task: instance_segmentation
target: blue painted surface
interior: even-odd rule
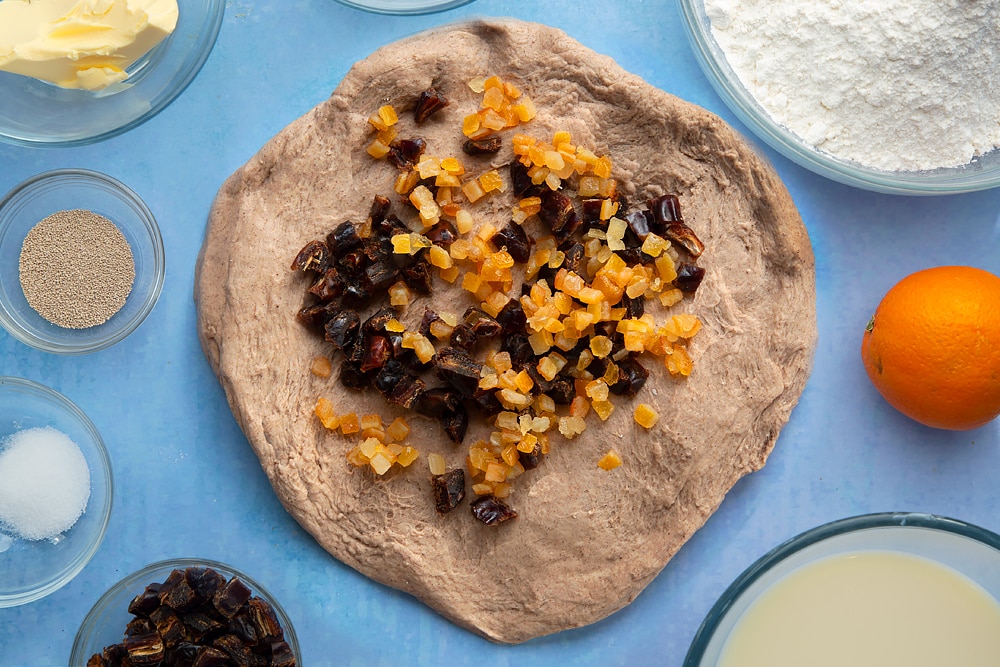
[[[160,222],[167,253],[166,283],[159,303],[139,331],[111,349],[85,357],[59,357],[33,351],[0,331],[0,374],[28,377],[61,391],[86,411],[106,438],[119,484],[109,532],[94,560],[72,583],[40,602],[0,611],[0,665],[65,665],[76,629],[95,600],[122,576],[164,557],[199,556],[230,562],[260,580],[279,598],[294,621],[307,665],[553,665],[558,659],[577,665],[679,665],[704,615],[732,579],[761,554],[797,533],[832,519],[870,511],[909,510],[946,514],[1000,532],[998,423],[959,435],[924,428],[893,412],[868,383],[858,357],[862,328],[884,292],[902,276],[930,265],[969,264],[1000,273],[1000,191],[934,198],[876,195],[829,182],[762,148],[790,189],[809,230],[817,259],[819,343],[812,377],[766,468],[738,483],[719,510],[632,605],[598,624],[513,647],[494,645],[453,626],[408,596],[373,583],[327,555],[282,509],[231,414],[197,342],[192,294],[194,268],[210,205],[219,185],[270,137],[326,97],[353,63],[386,42],[465,15],[514,16],[556,26],[659,87],[717,113],[746,133],[704,79],[682,33],[673,1],[547,3],[513,0],[483,0],[433,17],[373,16],[326,0],[275,2],[231,0],[216,49],[195,82],[170,107],[141,127],[95,146],[58,150],[0,146],[0,193],[42,170],[85,166],[123,180],[146,200]]]

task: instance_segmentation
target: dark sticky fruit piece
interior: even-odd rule
[[[344,351],[346,347],[355,341],[360,327],[360,317],[354,309],[342,308],[335,313],[326,323],[324,327],[324,337],[337,351]]]
[[[362,240],[358,233],[357,227],[350,221],[344,221],[332,230],[326,237],[326,244],[334,257],[339,257],[352,250],[362,245]]]
[[[210,646],[201,646],[191,667],[228,667],[232,664],[227,655],[218,649]]]
[[[388,400],[392,403],[408,409],[412,407],[426,389],[426,385],[424,381],[418,377],[408,372],[404,372],[387,396]]]
[[[647,206],[653,217],[654,223],[662,228],[671,223],[678,222],[683,220],[679,199],[676,195],[668,194],[649,200]]]
[[[522,226],[511,221],[504,227],[498,231],[491,237],[490,241],[497,248],[505,248],[515,261],[519,263],[526,263],[530,259],[531,249],[531,240]]]
[[[679,245],[693,257],[697,258],[704,252],[704,245],[692,229],[685,224],[680,222],[670,224],[666,227],[665,234],[668,239]]]
[[[699,287],[705,275],[705,269],[696,265],[682,262],[677,269],[677,276],[674,281],[676,287],[686,294],[693,294]]]
[[[558,191],[546,190],[541,196],[541,207],[538,215],[554,234],[572,233],[578,225],[578,218],[571,200],[565,195]]]
[[[294,654],[288,643],[283,640],[272,643],[271,649],[271,663],[272,667],[296,667],[296,662]]]
[[[526,470],[531,470],[536,468],[539,466],[542,453],[541,447],[537,442],[531,452],[518,452],[518,459],[522,466]]]
[[[248,604],[248,615],[261,641],[271,643],[283,639],[284,635],[276,614],[272,606],[266,601],[257,597],[252,597]]]
[[[137,627],[127,632],[123,642],[130,663],[138,667],[159,665],[163,660],[165,653],[165,647],[160,636],[151,624],[141,627]]]
[[[432,274],[429,263],[425,258],[402,270],[402,277],[407,286],[422,295],[430,295],[432,290]]]
[[[200,611],[179,614],[187,630],[189,638],[196,642],[199,641],[207,635],[212,633],[221,627],[221,623],[210,616]]]
[[[528,167],[518,160],[513,160],[509,166],[510,180],[514,196],[521,198],[531,196],[537,196],[541,191],[540,187],[534,184],[528,172]]]
[[[455,240],[459,238],[458,230],[448,221],[443,221],[424,234],[434,244],[445,248],[449,248]]]
[[[463,468],[457,468],[438,475],[433,475],[431,479],[436,511],[441,514],[446,514],[459,505],[465,496],[465,476]]]
[[[291,265],[292,271],[312,271],[323,272],[329,267],[331,259],[331,254],[327,244],[322,241],[314,240],[306,244],[299,252],[294,259]]]
[[[380,195],[375,195],[369,212],[368,221],[373,227],[379,226],[386,218],[389,213],[391,204],[389,199]]]
[[[648,379],[649,372],[638,360],[631,356],[627,356],[616,363],[618,369],[619,377],[618,381],[610,386],[610,391],[616,395],[635,396]]]
[[[168,648],[172,647],[185,638],[185,631],[182,623],[175,611],[166,606],[162,606],[150,615],[150,620],[154,623],[156,630],[159,634],[165,646]]]
[[[519,299],[511,299],[499,312],[496,319],[500,326],[503,334],[524,333],[527,325],[527,318]]]
[[[168,606],[177,611],[185,611],[191,609],[197,600],[195,592],[187,581],[184,571],[175,568],[163,583],[159,592],[161,603]]]
[[[221,588],[216,593],[213,597],[212,602],[216,610],[226,618],[231,618],[235,615],[251,596],[251,590],[237,577],[233,577]]]
[[[240,640],[236,635],[228,634],[216,638],[212,643],[214,647],[220,650],[224,653],[237,665],[241,667],[267,667],[269,661],[265,657],[255,654],[247,647]]]
[[[471,503],[471,510],[474,516],[480,521],[487,525],[493,526],[517,517],[517,512],[501,500],[491,495],[487,495],[479,498]]]
[[[475,156],[490,155],[498,153],[502,146],[502,139],[498,136],[493,136],[483,139],[467,139],[462,146],[463,152],[471,156]]]
[[[435,113],[449,105],[449,101],[433,87],[420,93],[414,108],[414,117],[417,124],[422,123]]]
[[[128,606],[127,611],[136,616],[148,616],[161,605],[159,593],[161,586],[159,583],[153,583],[146,586],[142,593],[135,596]]]
[[[438,351],[434,358],[434,363],[439,377],[446,381],[459,391],[464,398],[472,398],[476,392],[481,375],[482,364],[473,358],[463,350],[452,347],[444,347]]]
[[[453,330],[449,340],[450,345],[454,347],[468,350],[474,346],[478,338],[472,326],[464,322],[457,325]]]
[[[422,139],[417,138],[413,139],[398,139],[391,142],[387,156],[390,162],[398,168],[403,169],[410,169],[418,162],[426,147],[426,142]]]

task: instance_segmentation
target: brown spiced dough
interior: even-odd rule
[[[806,382],[816,341],[814,260],[806,231],[789,195],[774,171],[722,119],[649,85],[556,29],[530,23],[485,20],[436,29],[386,46],[354,66],[330,98],[280,132],[223,184],[214,203],[198,265],[195,290],[200,340],[236,417],[285,508],[330,554],[376,581],[406,591],[456,623],[496,641],[514,643],[597,621],[630,603],[712,513],[738,478],[762,467]],[[434,511],[425,456],[437,451],[454,467],[463,464],[468,444],[489,436],[489,427],[475,416],[464,446],[452,445],[436,422],[406,413],[421,457],[412,467],[380,478],[349,465],[344,455],[355,442],[325,431],[312,413],[317,397],[330,397],[338,413],[380,413],[386,421],[404,413],[372,390],[358,392],[309,373],[311,360],[331,349],[294,317],[304,302],[306,279],[288,268],[300,247],[347,219],[362,222],[376,193],[394,197],[393,211],[409,222],[416,216],[391,193],[397,169],[365,154],[372,137],[366,118],[389,102],[400,111],[400,137],[425,137],[430,155],[459,157],[473,175],[511,160],[510,131],[503,132],[504,150],[495,157],[471,158],[461,153],[461,121],[481,100],[466,82],[494,73],[514,82],[535,101],[539,117],[517,130],[548,140],[555,130],[569,130],[575,143],[612,155],[617,179],[633,203],[666,193],[679,194],[685,219],[707,246],[699,262],[708,272],[697,294],[669,311],[694,313],[705,325],[690,346],[696,367],[688,379],[673,379],[657,359],[645,361],[651,378],[633,400],[617,398],[614,414],[603,424],[591,413],[585,434],[569,442],[556,435],[542,466],[516,479],[510,500],[520,517],[496,528],[474,520],[467,502],[444,517]],[[427,306],[460,314],[470,303],[465,292],[438,279],[431,298],[416,298],[400,317],[413,330]],[[419,93],[432,85],[452,103],[418,128],[409,112]],[[470,206],[478,223],[506,224],[513,201],[508,191]],[[651,404],[662,417],[648,433],[634,422],[633,409],[641,402]],[[605,472],[596,463],[613,446],[625,464]],[[646,306],[660,321],[667,316],[658,303]]]

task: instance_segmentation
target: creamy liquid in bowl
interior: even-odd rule
[[[860,551],[825,558],[806,565],[783,577],[751,604],[736,623],[724,647],[717,667],[997,667],[1000,663],[1000,603],[978,585],[952,569],[926,559],[897,552],[881,551]]]

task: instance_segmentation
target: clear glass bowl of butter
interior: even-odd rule
[[[36,34],[40,25],[61,19],[85,5],[74,0],[50,0],[32,3],[6,0],[0,3],[0,141],[18,145],[59,147],[84,145],[110,138],[138,126],[168,106],[194,79],[212,51],[224,16],[225,0],[176,0],[177,16],[172,32],[156,43],[156,14],[174,3],[168,0],[108,1],[112,9],[95,22],[90,16],[69,16],[77,34],[71,39],[62,34],[54,44],[52,35],[27,39],[25,33]],[[72,79],[71,87],[60,86],[47,79],[65,79],[68,69],[79,65],[70,58],[57,58],[39,62],[31,52],[48,52],[81,48],[74,40],[93,41],[98,33],[102,46],[110,41],[106,34],[113,34],[117,46],[110,57],[93,57],[84,76]],[[149,11],[150,19],[144,29],[135,33],[130,13]],[[134,59],[124,70],[128,77],[117,82],[116,66]],[[142,54],[144,44],[152,41],[156,45]]]
[[[1000,535],[961,521],[929,514],[896,512],[857,516],[825,524],[801,534],[773,549],[743,572],[713,606],[696,635],[683,667],[800,667],[804,665],[906,665],[910,667],[951,664],[967,667],[993,667],[1000,652]]]

